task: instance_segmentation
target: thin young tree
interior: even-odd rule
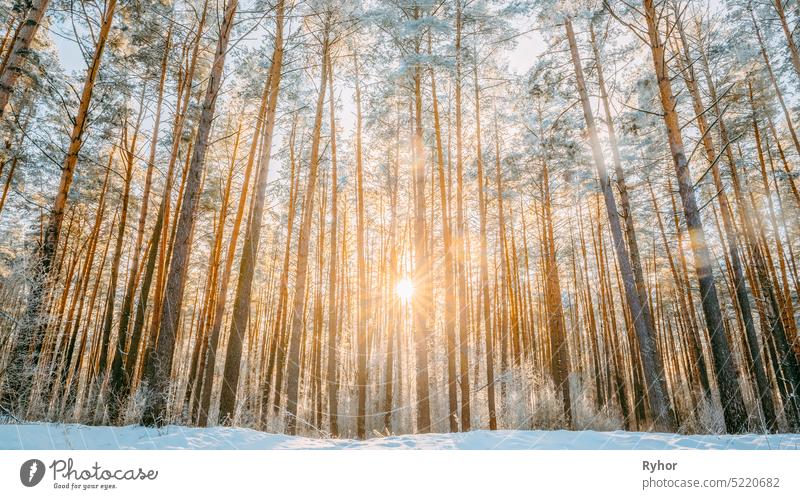
[[[369,288],[367,282],[365,227],[364,198],[364,179],[362,149],[362,126],[361,89],[357,51],[353,52],[355,92],[354,96],[356,111],[355,145],[356,191],[356,234],[357,240],[356,244],[358,287],[358,312],[356,338],[357,348],[357,372],[356,381],[358,392],[357,425],[357,436],[361,439],[365,438],[366,432],[366,404],[368,376],[367,371],[367,328],[369,297]]]
[[[314,33],[321,46],[322,54],[320,67],[319,90],[316,104],[308,174],[303,206],[304,208],[297,247],[297,255],[295,275],[295,285],[289,333],[286,373],[286,432],[291,435],[296,434],[298,422],[298,399],[300,379],[300,351],[304,328],[309,246],[315,193],[319,167],[322,118],[325,98],[328,66],[326,62],[332,41],[331,34],[333,18],[332,11],[328,10],[318,15],[322,20],[321,34]]]

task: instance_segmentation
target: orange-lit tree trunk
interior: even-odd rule
[[[256,183],[254,189],[253,205],[245,232],[231,323],[231,328],[228,342],[220,403],[219,422],[232,422],[235,410],[241,357],[242,341],[250,314],[252,284],[258,252],[271,153],[271,148],[281,76],[283,51],[284,2],[280,1],[276,7],[276,29],[271,69],[268,76],[269,98],[261,132],[262,139],[261,152],[256,173]]]
[[[431,66],[430,72],[436,155],[435,159],[438,176],[438,184],[441,206],[441,218],[443,241],[445,301],[444,311],[447,363],[448,415],[450,432],[457,432],[459,428],[458,423],[458,401],[456,369],[455,305],[451,232],[444,168],[444,157],[442,144],[436,83],[434,71]]]
[[[368,376],[367,369],[367,326],[369,299],[369,288],[367,282],[364,200],[364,179],[362,155],[362,122],[361,91],[359,73],[359,61],[355,52],[353,58],[354,66],[356,119],[355,140],[356,196],[356,239],[357,270],[358,292],[358,308],[356,338],[357,360],[356,372],[357,396],[357,418],[356,422],[358,438],[363,439],[366,434],[366,400]]]
[[[170,380],[176,333],[177,333],[186,278],[185,269],[189,262],[193,231],[203,175],[205,158],[212,121],[214,117],[217,97],[219,92],[226,53],[233,21],[237,6],[237,0],[228,0],[225,6],[219,37],[200,115],[192,158],[188,168],[181,212],[177,222],[176,233],[165,291],[167,297],[162,308],[159,321],[159,332],[156,344],[153,349],[149,350],[144,369],[144,377],[150,391],[143,415],[143,421],[147,426],[162,425],[167,423]]]
[[[556,255],[553,226],[552,209],[552,201],[550,187],[549,168],[546,159],[542,164],[542,205],[543,257],[545,280],[545,306],[547,325],[549,336],[549,366],[554,382],[556,390],[561,392],[564,421],[567,428],[571,428],[573,424],[572,396],[568,377],[569,371],[569,349],[566,334],[561,297],[561,287]]]
[[[462,0],[456,0],[456,32],[455,43],[456,75],[454,80],[456,133],[456,213],[455,234],[453,238],[454,254],[458,284],[458,336],[459,358],[459,383],[461,390],[461,422],[463,431],[469,431],[471,427],[471,416],[469,374],[469,367],[468,363],[470,328],[468,295],[469,291],[465,258],[465,228],[463,182],[463,162],[461,85],[462,57],[461,50],[463,22],[462,11]],[[496,420],[494,402],[494,385],[490,382],[487,388],[490,422],[490,427],[496,430]]]
[[[303,206],[303,211],[297,248],[297,258],[294,293],[289,334],[286,374],[287,387],[286,422],[286,432],[291,435],[295,434],[297,429],[299,384],[300,380],[301,345],[304,334],[304,327],[309,246],[315,193],[318,173],[320,137],[326,88],[328,65],[323,62],[327,60],[330,48],[330,37],[331,21],[329,13],[323,30],[321,74],[313,129],[309,171]]]
[[[413,155],[412,170],[414,193],[414,277],[415,291],[412,297],[412,306],[414,318],[414,338],[416,377],[416,428],[418,433],[427,433],[431,431],[429,388],[428,343],[430,322],[429,317],[431,305],[429,301],[431,288],[430,266],[426,236],[426,193],[425,188],[426,172],[423,142],[421,81],[422,77],[421,67],[417,65],[412,77],[413,81],[414,100],[413,105],[414,131],[412,142]],[[413,19],[417,22],[420,18],[420,6],[414,6]],[[420,54],[421,38],[415,39],[415,53]]]
[[[91,102],[98,74],[114,16],[117,0],[108,0],[103,13],[94,52],[87,71],[80,97],[78,111],[73,121],[69,144],[61,171],[61,176],[42,244],[32,269],[32,283],[28,298],[27,307],[19,328],[16,342],[11,352],[5,377],[7,390],[6,396],[10,399],[9,409],[15,411],[20,401],[24,401],[30,388],[31,367],[36,365],[43,335],[43,307],[46,303],[52,285],[51,274],[68,197],[78,159],[78,155],[82,147]],[[27,352],[30,346],[33,354],[29,360]],[[44,8],[38,15],[40,20]]]
[[[338,436],[338,379],[337,375],[338,315],[337,301],[338,255],[338,182],[336,130],[336,120],[335,115],[336,101],[334,91],[333,64],[329,53],[328,56],[328,90],[329,96],[331,167],[331,202],[329,274],[328,285],[328,327],[326,379],[327,383],[328,401],[329,431],[334,436]]]
[[[482,313],[484,324],[484,332],[486,363],[486,384],[489,415],[489,425],[492,430],[497,429],[497,417],[495,403],[494,346],[488,270],[487,215],[487,205],[485,197],[483,163],[481,144],[479,85],[477,77],[477,66],[474,66],[475,99],[476,150],[480,246],[479,247],[481,300],[483,304]],[[457,82],[456,91],[456,104],[457,136],[460,136],[460,90]],[[460,173],[458,181],[463,181]]]

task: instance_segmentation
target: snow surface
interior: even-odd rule
[[[12,424],[0,425],[0,450],[51,450],[183,449],[244,450],[292,449],[360,449],[379,450],[402,449],[470,449],[525,450],[583,449],[638,450],[699,449],[738,449],[742,450],[767,449],[800,450],[800,434],[749,435],[688,435],[616,431],[612,432],[582,431],[483,430],[459,433],[389,436],[365,440],[310,438],[260,432],[251,429],[223,427],[201,428],[170,426],[157,429],[139,426],[109,427],[68,424],[32,424]]]

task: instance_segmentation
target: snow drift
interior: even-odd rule
[[[689,435],[617,431],[609,432],[588,431],[484,430],[459,433],[389,436],[362,440],[298,437],[260,432],[251,429],[223,427],[201,428],[170,426],[156,429],[139,426],[109,427],[68,424],[0,424],[0,450],[55,450],[178,449],[245,450],[296,449],[316,450],[321,449],[352,449],[387,450],[391,449],[538,450],[662,450],[677,449],[800,450],[800,434],[746,435]]]

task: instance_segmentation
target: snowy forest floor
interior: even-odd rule
[[[200,428],[169,426],[157,429],[138,426],[113,427],[89,426],[73,424],[31,424],[0,424],[0,450],[50,450],[184,449],[235,450],[306,449],[357,449],[380,450],[400,449],[529,450],[662,450],[677,449],[800,450],[800,434],[744,435],[689,435],[619,431],[607,432],[588,431],[486,430],[457,433],[389,436],[362,440],[297,437],[261,432],[249,429],[224,427]]]

